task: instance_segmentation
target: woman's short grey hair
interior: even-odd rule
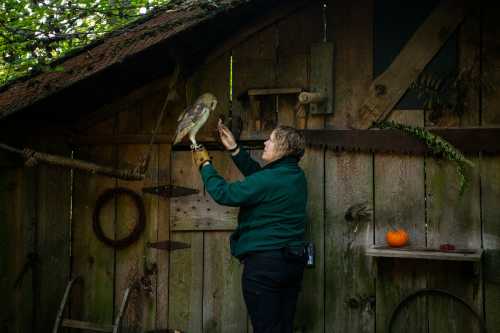
[[[279,150],[283,152],[283,156],[293,156],[300,160],[304,154],[305,148],[305,139],[303,135],[296,129],[292,127],[280,125],[274,129],[275,140]]]

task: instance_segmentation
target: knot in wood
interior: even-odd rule
[[[360,303],[358,299],[354,297],[349,298],[346,302],[347,304],[350,308],[358,308],[360,305]]]
[[[374,86],[376,96],[382,96],[386,94],[387,93],[387,89],[386,86],[381,84],[378,84]]]

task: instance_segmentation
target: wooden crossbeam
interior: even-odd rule
[[[393,108],[426,66],[438,52],[463,20],[466,12],[464,0],[443,0],[435,9],[407,43],[386,71],[376,78],[369,89],[368,96],[358,111],[358,122],[352,126],[359,129],[366,129],[372,126],[373,122],[385,120],[389,115]]]
[[[62,323],[62,327],[73,328],[85,330],[89,330],[99,332],[113,332],[114,326],[112,325],[101,324],[97,324],[95,323],[82,321],[69,319],[64,319]]]

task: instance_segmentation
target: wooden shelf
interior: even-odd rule
[[[255,96],[272,95],[293,94],[298,94],[302,92],[302,88],[269,88],[267,89],[250,89],[247,91],[247,95],[250,96]]]
[[[386,246],[372,246],[366,250],[365,254],[368,256],[377,257],[387,257],[400,258],[417,259],[440,260],[463,261],[468,261],[475,262],[480,260],[483,250],[481,249],[459,249],[452,251],[442,251],[438,249],[410,247],[397,248],[393,248]]]

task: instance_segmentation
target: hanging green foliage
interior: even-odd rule
[[[425,128],[406,125],[390,121],[384,121],[374,124],[381,129],[386,129],[388,128],[400,130],[422,141],[431,151],[434,156],[439,157],[443,157],[451,161],[456,163],[456,168],[459,178],[459,189],[460,195],[462,195],[469,181],[466,176],[465,170],[467,166],[474,167],[474,164],[464,156],[462,152],[455,147],[450,143],[441,137],[430,132]]]
[[[456,73],[440,74],[427,71],[420,74],[418,78],[410,85],[410,90],[415,91],[417,97],[423,104],[423,109],[430,112],[429,119],[433,121],[439,118],[446,113],[451,113],[461,117],[470,106],[468,102],[471,93],[480,91],[485,95],[492,93],[495,89],[495,87],[490,73],[486,71],[481,72],[477,69],[480,57],[476,56],[476,59],[467,67]]]
[[[0,5],[0,86],[20,77],[42,71],[64,70],[61,66],[57,66],[56,60],[101,38],[106,34],[120,32],[130,23],[144,18],[167,5],[171,0],[1,0]]]

